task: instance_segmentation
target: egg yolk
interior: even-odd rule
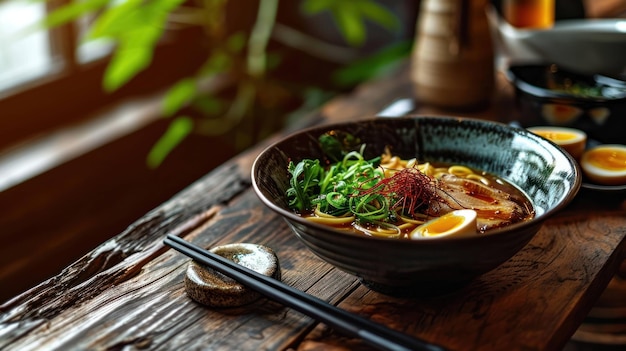
[[[414,239],[425,238],[433,239],[450,236],[463,237],[472,236],[477,234],[477,211],[470,209],[462,209],[450,212],[440,217],[431,220],[413,229],[409,235],[409,238]]]
[[[536,134],[553,142],[563,148],[568,153],[576,159],[580,158],[584,151],[587,138],[586,133],[580,130],[574,128],[547,126],[537,126],[528,128],[532,133]]]
[[[423,232],[423,236],[436,236],[449,231],[460,225],[465,221],[464,217],[455,215],[444,215],[438,220],[433,222],[425,228]]]
[[[550,140],[557,141],[566,141],[575,139],[579,136],[575,135],[577,134],[565,132],[543,131],[535,131],[533,132],[541,136]]]
[[[589,154],[587,161],[596,167],[608,170],[616,171],[625,170],[626,168],[626,151],[620,150],[599,149]]]

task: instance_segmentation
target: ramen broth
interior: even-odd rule
[[[412,215],[402,213],[403,209],[400,205],[395,212],[383,221],[365,221],[349,216],[331,216],[315,210],[309,210],[297,212],[303,217],[309,220],[325,224],[340,230],[344,230],[371,236],[390,237],[408,239],[410,234],[415,228],[429,220],[459,209],[474,209],[477,213],[477,226],[476,230],[478,234],[520,222],[527,221],[534,217],[534,211],[530,200],[518,188],[502,179],[491,174],[478,170],[463,166],[438,163],[412,164],[408,161],[401,161],[396,158],[394,165],[388,156],[381,163],[381,168],[385,169],[385,179],[390,179],[395,173],[407,168],[419,168],[421,172],[429,175],[435,190],[435,195],[430,199],[416,208]],[[399,202],[406,201],[406,198],[399,198]],[[398,231],[400,235],[390,235]]]

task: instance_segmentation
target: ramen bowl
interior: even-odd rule
[[[253,188],[263,203],[282,217],[295,234],[313,253],[332,265],[359,278],[363,284],[373,290],[390,295],[414,296],[453,291],[507,261],[525,246],[539,230],[546,219],[569,203],[575,196],[581,185],[581,173],[574,159],[553,143],[526,130],[498,123],[466,118],[416,116],[392,119],[380,118],[314,127],[296,132],[268,147],[257,156],[252,169]],[[318,141],[318,137],[332,131],[350,133],[366,145],[363,154],[366,159],[378,156],[388,147],[403,158],[416,158],[420,161],[455,163],[482,170],[505,180],[526,194],[534,208],[535,215],[532,219],[470,237],[454,236],[424,240],[390,239],[343,231],[305,219],[289,209],[286,193],[290,181],[287,164],[305,159],[325,159],[325,154]]]
[[[522,122],[525,126],[548,125],[575,128],[586,132],[590,138],[603,143],[626,143],[626,117],[626,81],[612,77],[597,74],[591,75],[586,75],[571,71],[553,64],[536,64],[531,65],[515,65],[508,68],[507,77],[514,86],[516,93],[516,99],[522,113]]]

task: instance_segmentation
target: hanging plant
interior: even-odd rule
[[[312,55],[330,53],[347,53],[354,65],[343,65],[344,70],[332,76],[338,89],[343,89],[370,77],[409,53],[411,39],[369,58],[363,63],[353,60],[359,57],[351,48],[361,47],[367,40],[367,24],[374,24],[389,31],[398,31],[401,25],[397,16],[375,0],[301,0],[300,9],[305,16],[313,17],[328,13],[349,49],[327,43],[278,22],[279,0],[260,0],[247,8],[256,6],[256,18],[249,29],[233,32],[226,30],[229,0],[202,0],[195,2],[179,0],[84,0],[69,3],[53,11],[44,21],[45,26],[54,27],[85,16],[92,18],[92,26],[85,40],[110,40],[115,46],[102,81],[103,89],[108,92],[117,90],[150,65],[159,41],[172,29],[193,26],[202,28],[209,50],[205,62],[193,76],[182,78],[169,89],[163,100],[162,115],[171,119],[170,127],[156,143],[146,159],[149,167],[157,167],[173,149],[190,134],[220,135],[231,133],[236,147],[243,149],[284,125],[291,113],[302,112],[296,108],[286,111],[280,109],[297,94],[302,107],[318,106],[335,93],[310,85],[294,86],[293,82],[282,81],[271,74],[281,68],[281,53],[270,49],[271,40],[307,51]]]

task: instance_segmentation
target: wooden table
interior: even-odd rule
[[[151,349],[182,350],[198,349],[225,350],[368,350],[359,340],[346,338],[300,313],[263,299],[249,306],[227,309],[212,309],[199,305],[185,295],[183,279],[189,258],[163,245],[165,234],[172,233],[205,247],[238,242],[265,244],[275,250],[281,263],[284,282],[347,310],[393,328],[455,350],[558,350],[563,347],[583,320],[623,260],[626,243],[626,203],[623,198],[610,198],[582,191],[572,204],[547,221],[535,238],[517,255],[456,293],[435,298],[419,299],[393,298],[368,290],[353,277],[323,262],[306,249],[290,231],[285,222],[262,204],[251,189],[250,171],[253,160],[275,137],[227,162],[139,220],[118,236],[104,243],[56,276],[0,306],[0,349],[94,350]],[[350,95],[333,100],[298,126],[359,119],[372,116],[396,99],[411,97],[411,85],[408,79],[408,65],[404,65],[394,74],[363,86]],[[511,87],[500,77],[491,108],[471,113],[443,113],[493,119],[516,119]],[[443,112],[427,106],[418,106],[416,113],[439,114]]]

